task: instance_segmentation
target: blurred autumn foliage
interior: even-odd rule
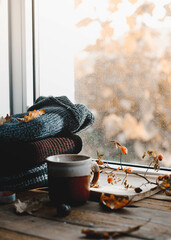
[[[91,109],[95,116],[96,121],[92,128],[81,134],[84,142],[84,151],[94,157],[97,149],[104,154],[105,158],[110,159],[115,155],[111,146],[108,142],[114,138],[126,145],[132,154],[126,161],[135,162],[146,164],[141,157],[143,153],[146,149],[153,149],[163,153],[165,157],[164,166],[171,167],[170,137],[171,123],[171,100],[170,96],[171,86],[171,3],[168,1],[160,1],[150,0],[146,1],[136,0],[75,0],[75,10],[76,32],[78,39],[78,44],[75,54],[75,77],[76,101],[84,103]]]

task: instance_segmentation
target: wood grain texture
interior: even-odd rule
[[[47,238],[43,238],[32,236],[29,234],[28,235],[24,233],[13,231],[4,229],[0,227],[0,239],[3,240],[47,240]]]
[[[48,203],[48,193],[39,191],[31,191],[17,195],[20,200],[32,199],[33,198],[45,199],[42,209],[39,210],[32,215],[16,215],[15,213],[13,204],[4,205],[0,205],[0,239],[5,240],[13,239],[28,240],[45,240],[43,239],[51,240],[55,239],[56,240],[60,239],[71,240],[83,239],[83,235],[80,231],[84,228],[102,228],[116,230],[122,230],[148,222],[137,231],[126,236],[119,237],[118,239],[169,239],[171,236],[171,211],[170,207],[171,202],[168,196],[161,194],[143,200],[133,204],[133,206],[127,207],[121,210],[109,212],[103,209],[98,202],[93,201],[89,201],[85,204],[77,207],[73,207],[69,216],[61,218],[57,217],[56,208]]]

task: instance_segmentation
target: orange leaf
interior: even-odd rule
[[[122,146],[120,148],[123,154],[127,154],[128,153],[128,149],[126,147]]]
[[[132,202],[133,201],[131,201],[127,198],[120,196],[116,196],[112,194],[101,194],[101,196],[100,200],[101,204],[109,209],[113,210],[120,209],[126,206]]]
[[[24,118],[18,118],[16,119],[20,122],[27,122],[31,121],[36,118],[44,114],[45,114],[45,110],[34,110],[33,112],[29,111],[28,115],[24,115]]]
[[[101,160],[104,155],[105,154],[99,154],[98,150],[97,153],[97,155],[98,159],[96,161],[98,165],[103,165],[104,164],[102,160]]]

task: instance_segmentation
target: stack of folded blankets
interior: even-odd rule
[[[87,128],[92,125],[94,121],[94,117],[87,107],[82,104],[73,104],[67,97],[64,96],[60,97],[39,97],[35,102],[27,111],[40,110],[45,110],[44,114],[28,122],[19,122],[17,118],[23,118],[27,113],[16,114],[11,116],[11,122],[6,123],[0,127],[0,151],[1,155],[0,162],[1,160],[0,173],[0,191],[8,191],[19,192],[34,188],[43,187],[48,186],[48,178],[46,158],[49,156],[59,154],[76,154],[80,152],[82,148],[82,139],[76,134],[79,132]]]

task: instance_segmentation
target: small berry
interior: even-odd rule
[[[112,176],[108,176],[108,180],[107,178],[108,183],[113,184],[113,177]]]
[[[134,189],[136,193],[139,193],[143,190],[139,187],[138,187]]]
[[[61,204],[57,206],[57,216],[60,217],[64,217],[69,215],[71,211],[71,206],[69,205],[63,204]]]
[[[163,157],[160,153],[158,156],[158,160],[161,161],[162,161]]]

